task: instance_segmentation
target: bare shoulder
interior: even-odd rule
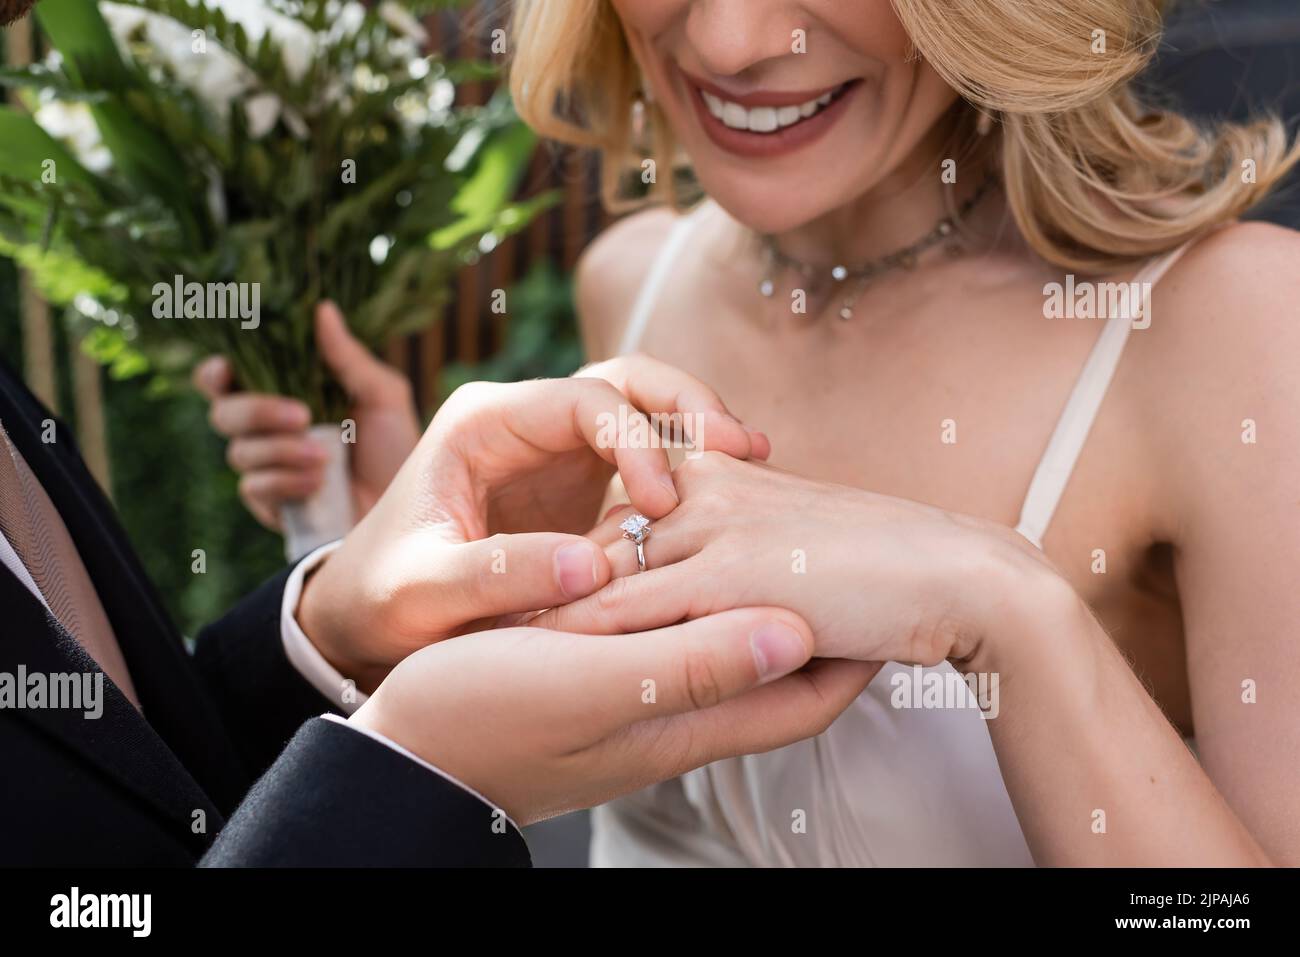
[[[1198,387],[1231,390],[1234,378],[1253,370],[1252,379],[1267,369],[1300,371],[1300,233],[1265,223],[1242,223],[1225,227],[1193,245],[1160,282],[1154,293],[1150,328],[1136,336],[1146,340],[1146,370],[1161,389],[1179,392]]]
[[[1165,297],[1163,331],[1171,348],[1197,351],[1208,347],[1217,353],[1226,348],[1231,353],[1254,350],[1263,342],[1283,337],[1294,343],[1300,332],[1300,232],[1265,223],[1239,223],[1220,229],[1191,247],[1163,281],[1156,295]]]
[[[1133,334],[1141,373],[1133,379],[1151,440],[1161,451],[1176,482],[1197,482],[1201,493],[1216,491],[1226,483],[1263,480],[1253,469],[1281,470],[1282,461],[1265,452],[1264,439],[1274,451],[1300,444],[1300,233],[1270,224],[1242,223],[1224,227],[1191,247],[1159,284],[1154,293],[1150,328]],[[1262,451],[1254,456],[1239,455],[1245,441]]]
[[[662,207],[653,207],[622,218],[606,229],[587,247],[578,263],[575,276],[575,298],[583,338],[589,358],[594,360],[610,357],[615,349],[638,293],[652,266],[655,256],[662,247],[678,217],[672,210]]]

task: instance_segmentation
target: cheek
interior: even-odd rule
[[[806,7],[840,43],[862,55],[889,64],[900,63],[909,57],[912,51],[911,40],[894,10],[890,0],[808,0]]]
[[[610,0],[628,45],[652,94],[658,98],[666,83],[654,52],[656,43],[663,44],[665,36],[673,30],[674,25],[684,22],[693,0]]]
[[[627,36],[634,42],[646,38],[652,38],[663,31],[676,20],[684,19],[691,4],[691,0],[611,0],[611,4]]]

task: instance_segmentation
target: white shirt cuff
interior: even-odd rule
[[[305,634],[296,619],[296,612],[306,576],[342,544],[339,540],[322,546],[309,553],[292,571],[287,579],[283,595],[280,619],[282,643],[288,660],[295,670],[330,702],[348,715],[353,714],[369,697],[357,688],[353,680],[345,678],[328,662]]]
[[[495,813],[499,812],[517,831],[521,830],[518,825],[504,810],[499,808],[477,791],[413,753],[399,744],[371,729],[353,724],[347,720],[333,713],[322,714],[323,719],[341,724],[367,736],[379,743],[393,750],[464,791],[474,796]]]

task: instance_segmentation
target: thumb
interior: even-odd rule
[[[612,572],[604,550],[582,536],[553,533],[501,534],[451,547],[439,563],[438,578],[459,585],[454,589],[439,589],[445,595],[450,592],[451,609],[444,602],[438,610],[440,616],[451,616],[462,622],[552,607],[592,594],[610,580]]]
[[[352,399],[363,404],[377,404],[386,398],[404,382],[396,371],[378,359],[351,333],[341,312],[336,304],[327,300],[318,304],[315,319],[316,343],[323,361]]]
[[[230,391],[233,384],[233,373],[228,360],[222,355],[214,355],[206,358],[195,367],[192,374],[192,381],[197,390],[208,400],[212,401]]]
[[[590,701],[594,712],[609,723],[601,731],[606,734],[639,721],[709,709],[799,669],[809,660],[814,644],[810,627],[798,615],[782,609],[761,607],[729,610],[656,630],[595,641],[580,641],[574,648],[575,667],[568,669],[566,693],[574,700]],[[651,703],[641,693],[648,678],[655,691]]]

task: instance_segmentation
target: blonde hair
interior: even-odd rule
[[[1098,272],[1169,250],[1247,212],[1300,163],[1300,144],[1291,144],[1283,123],[1275,118],[1202,127],[1175,111],[1145,108],[1131,83],[1153,58],[1160,35],[1162,0],[891,0],[919,55],[978,112],[997,116],[1002,180],[1012,216],[1029,244],[1044,260],[1069,269]],[[609,0],[516,0],[511,87],[520,116],[541,135],[603,152],[603,191],[607,204],[618,205],[623,172],[645,159],[632,134],[632,107],[640,93],[640,74]],[[645,113],[659,168],[669,171],[676,156],[666,121],[651,103]],[[673,202],[671,175],[659,175],[659,196]]]

